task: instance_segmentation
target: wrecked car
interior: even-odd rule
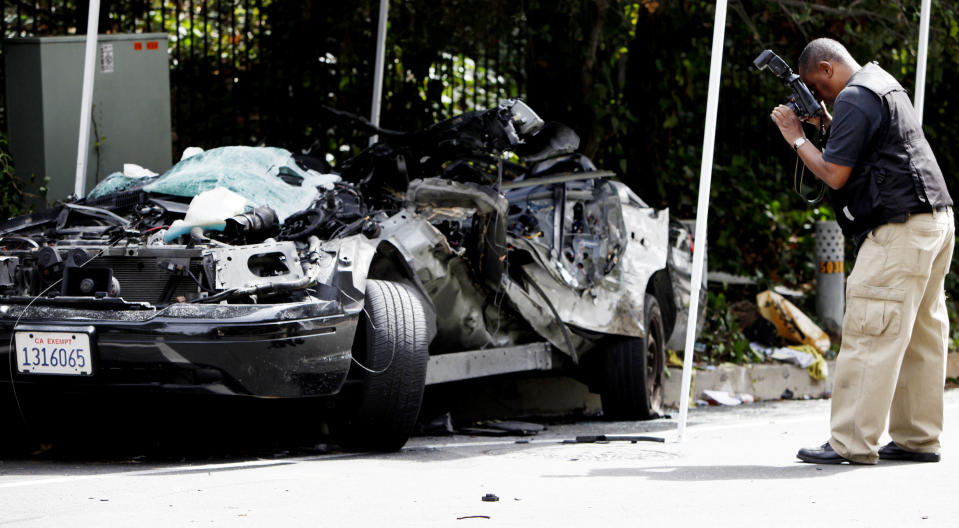
[[[160,176],[112,174],[86,197],[0,223],[0,351],[6,358],[0,380],[19,399],[33,393],[77,394],[94,388],[245,397],[317,400],[317,409],[329,414],[342,444],[358,449],[395,450],[403,446],[415,426],[425,385],[527,370],[556,370],[579,378],[601,395],[604,415],[619,419],[647,419],[662,411],[666,342],[684,337],[692,248],[689,230],[653,207],[577,151],[580,138],[563,124],[545,123],[523,102],[511,99],[491,110],[464,114],[413,133],[378,130],[381,140],[332,171],[323,160],[274,148],[224,147],[191,155]]]

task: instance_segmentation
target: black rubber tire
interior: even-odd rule
[[[354,450],[377,451],[395,451],[401,449],[414,430],[422,401],[425,386],[430,336],[427,312],[418,296],[405,284],[370,279],[367,283],[365,307],[354,341],[353,352],[355,361],[351,368],[351,377],[359,381],[359,390],[349,396],[337,436],[344,447]],[[358,363],[372,371],[364,370]]]
[[[628,338],[622,337],[612,340],[603,352],[603,375],[601,397],[604,418],[614,420],[645,420],[659,417],[662,411],[664,394],[665,336],[662,313],[658,302],[654,296],[645,294],[644,322],[647,333],[645,338]]]

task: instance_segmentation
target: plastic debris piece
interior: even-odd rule
[[[475,427],[464,427],[457,430],[458,433],[474,436],[492,436],[496,437],[509,435],[509,432],[499,429]]]
[[[806,350],[799,349],[792,347],[780,347],[772,350],[768,357],[782,362],[794,364],[802,368],[807,368],[815,361],[815,357]],[[810,346],[814,351],[816,350]]]
[[[198,194],[191,202],[184,219],[174,221],[164,235],[164,242],[170,242],[182,235],[188,233],[193,227],[200,227],[206,230],[224,230],[227,219],[244,212],[247,201],[243,196],[223,187],[218,187]]]
[[[670,366],[683,367],[683,360],[679,357],[677,352],[673,350],[669,350],[669,356],[668,354],[667,364]]]
[[[813,346],[822,353],[828,350],[831,344],[829,336],[798,308],[782,296],[770,290],[757,294],[757,302],[761,315],[774,323],[780,336],[794,342]]]
[[[787,388],[783,392],[781,396],[781,399],[788,400],[790,400],[794,398],[794,394],[791,390]]]
[[[484,428],[489,428],[504,431],[508,433],[527,436],[538,434],[547,428],[543,425],[529,422],[511,421],[491,421],[478,424]]]
[[[204,152],[204,148],[194,146],[190,146],[184,150],[181,156],[180,161],[184,160],[200,153]]]
[[[704,390],[703,393],[707,401],[714,405],[736,406],[742,404],[742,402],[739,398],[732,396],[726,391],[722,391]]]
[[[749,404],[754,403],[755,399],[753,395],[743,393],[745,394],[741,394],[737,397],[745,404]]]
[[[540,424],[526,422],[512,421],[488,421],[478,423],[472,427],[467,427],[459,428],[457,432],[464,434],[479,436],[506,436],[511,435],[530,436],[535,435],[547,428]]]
[[[759,342],[755,341],[750,341],[750,347],[753,352],[764,356],[764,358],[769,359],[775,351],[777,347],[771,346],[767,346]]]
[[[490,516],[484,515],[469,515],[471,516],[466,516],[458,517],[457,520],[471,519],[478,518],[486,519],[490,519]]]
[[[828,366],[824,358],[820,352],[813,347],[808,345],[802,345],[798,346],[793,346],[788,348],[798,351],[806,353],[813,359],[806,367],[809,374],[812,378],[823,382],[828,376]]]
[[[487,502],[496,502],[500,500],[499,497],[494,494],[490,493],[488,493],[482,497],[482,501]]]
[[[587,435],[577,436],[575,440],[567,443],[592,443],[618,441],[627,441],[634,443],[639,441],[660,442],[660,443],[665,442],[665,439],[661,437],[634,435],[624,435],[612,434],[610,435],[602,434],[600,435]]]
[[[814,379],[822,381],[828,377],[828,366],[823,356],[815,347],[808,345],[799,345],[775,348],[769,347],[765,347],[760,344],[755,342],[751,342],[750,346],[753,350],[767,358],[794,364],[807,369],[810,376]]]
[[[156,176],[159,174],[134,163],[124,163],[122,171],[124,175],[133,178],[140,178]]]

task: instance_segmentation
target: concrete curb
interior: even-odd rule
[[[791,391],[793,399],[809,399],[827,397],[831,395],[833,383],[830,375],[823,382],[810,377],[806,369],[790,364],[723,365],[705,370],[694,370],[691,388],[691,401],[704,398],[703,391],[708,390],[729,392],[733,396],[744,394],[752,396],[756,401],[781,399],[785,391]],[[680,399],[682,372],[681,368],[670,367],[665,385],[664,403],[667,407],[678,408]],[[835,371],[834,361],[827,361],[829,374]]]
[[[705,370],[694,370],[691,388],[691,400],[702,399],[704,390],[726,391],[733,395],[748,394],[754,397],[756,401],[781,399],[783,394],[787,389],[791,391],[794,399],[813,399],[831,396],[833,386],[833,374],[835,370],[835,361],[827,361],[829,375],[825,381],[813,380],[803,368],[785,363],[773,364],[723,365]],[[682,373],[682,368],[669,367],[665,387],[664,404],[670,408],[678,408],[679,404]],[[946,378],[959,378],[959,351],[947,355]]]
[[[537,374],[532,376],[506,376],[485,378],[455,383],[445,388],[441,385],[428,388],[427,399],[438,398],[458,417],[465,419],[496,418],[501,419],[534,416],[554,416],[574,414],[597,415],[602,411],[600,395],[590,393],[585,385],[571,378]],[[703,390],[727,391],[736,395],[749,394],[756,400],[779,400],[788,388],[795,399],[828,397],[832,392],[835,361],[827,361],[829,376],[824,382],[811,379],[806,369],[786,363],[771,363],[748,365],[724,365],[706,370],[693,370],[692,401],[703,399]],[[682,369],[670,367],[666,378],[664,400],[667,408],[678,409]],[[947,378],[959,378],[959,353],[950,353],[947,358]]]

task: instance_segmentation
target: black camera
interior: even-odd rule
[[[822,113],[822,107],[814,97],[808,88],[782,59],[770,50],[765,50],[752,62],[759,70],[768,69],[781,80],[793,92],[785,104],[799,117],[816,117]]]

